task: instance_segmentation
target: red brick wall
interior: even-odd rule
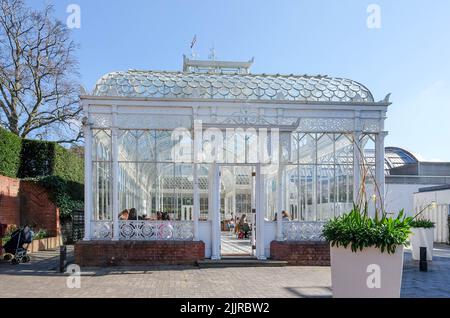
[[[204,242],[179,241],[118,241],[80,241],[75,246],[75,263],[81,266],[106,266],[129,265],[193,265],[199,260],[203,260],[205,256],[205,246]]]
[[[20,223],[20,199],[19,194],[20,184],[20,180],[10,178],[4,176],[0,176],[0,223],[10,225],[16,225]]]
[[[21,215],[21,224],[27,224],[34,226],[38,229],[45,229],[50,236],[56,236],[60,233],[59,210],[50,199],[47,191],[37,184],[27,181],[21,181],[20,191]]]
[[[60,227],[59,220],[59,211],[49,198],[48,194],[45,189],[31,182],[14,179],[0,175],[0,223],[3,224],[21,226],[27,224],[34,226],[38,229],[46,229],[51,236],[58,236]]]
[[[287,261],[288,265],[299,266],[330,266],[330,248],[329,243],[323,242],[286,242],[272,241],[270,249],[271,257],[274,260]]]

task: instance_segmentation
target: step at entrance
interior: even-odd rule
[[[289,264],[285,261],[264,260],[259,260],[255,258],[251,257],[225,257],[220,260],[212,260],[206,259],[208,260],[197,261],[197,265],[201,268],[215,268],[236,267],[284,267]]]

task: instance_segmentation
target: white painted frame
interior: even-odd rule
[[[117,186],[118,181],[117,146],[117,130],[122,129],[172,129],[182,127],[193,130],[195,120],[200,120],[207,125],[224,127],[238,125],[246,122],[268,127],[283,127],[297,123],[301,132],[334,133],[352,133],[357,141],[362,133],[372,133],[377,135],[376,144],[376,179],[381,191],[381,195],[384,196],[384,138],[387,134],[384,130],[387,109],[390,104],[388,100],[372,103],[312,102],[258,100],[254,101],[192,99],[163,99],[81,96],[84,113],[84,130],[86,143],[85,158],[85,240],[93,239],[91,226],[93,206],[92,171],[92,129],[110,129],[112,134],[113,160],[112,164],[113,204],[113,226],[114,230],[113,239],[118,241],[118,209]],[[204,236],[208,231],[199,229],[200,208],[198,182],[198,162],[194,160],[194,212],[193,240],[207,240],[206,245],[212,247],[206,254],[214,258],[220,257],[220,233],[211,228],[211,237]],[[263,202],[261,175],[257,172],[256,185],[257,232],[260,236],[257,240],[257,258],[266,259],[268,255],[264,248],[264,213],[257,213],[262,212]],[[359,168],[360,156],[355,148],[354,155],[354,193],[358,193],[360,176]],[[217,183],[218,175],[211,184],[214,185],[209,197],[213,199],[221,185]],[[277,223],[276,239],[282,239],[281,214]],[[286,208],[279,202],[278,210]],[[277,195],[284,195],[281,187]],[[217,176],[218,165],[214,170]],[[257,165],[259,172],[261,167]]]

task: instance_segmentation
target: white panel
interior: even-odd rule
[[[212,253],[211,236],[211,221],[208,221],[204,222],[199,222],[199,240],[204,242],[205,244],[205,258],[210,258]]]
[[[118,114],[118,127],[122,129],[166,129],[185,128],[190,129],[192,126],[192,122],[191,117],[187,116],[166,116],[162,115],[140,114]]]
[[[276,240],[276,222],[265,222],[264,229],[264,244],[265,256],[270,259],[270,248],[271,242]]]

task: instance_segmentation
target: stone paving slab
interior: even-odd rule
[[[31,264],[23,264],[16,266],[0,262],[0,297],[26,297],[37,298],[56,297],[60,298],[73,297],[141,297],[208,298],[212,297],[227,298],[275,298],[332,297],[330,267],[293,267],[271,268],[262,267],[236,268],[206,268],[202,269],[192,266],[134,267],[96,268],[82,268],[81,289],[71,289],[66,286],[68,276],[57,272],[59,256],[57,251],[33,254]],[[402,291],[402,297],[450,297],[450,248],[446,246],[438,246],[437,255],[429,266],[430,271],[426,273],[419,272],[418,263],[411,260],[410,252],[405,254],[405,260]],[[69,249],[69,256],[72,256],[73,249]]]

